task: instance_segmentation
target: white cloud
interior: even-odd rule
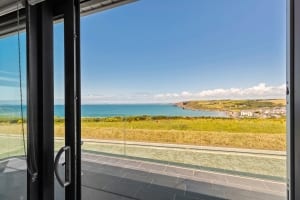
[[[187,91],[183,91],[182,93],[181,91],[181,96],[186,97],[193,95],[191,93]]]
[[[12,75],[17,75],[17,73],[15,73],[8,71],[0,70],[0,74],[3,73],[1,74]]]
[[[194,93],[186,92],[182,92],[180,96],[179,95],[177,99],[173,99],[167,98],[170,96],[161,94],[158,96],[156,96],[156,98],[160,98],[162,100],[168,100],[172,101],[177,100],[190,100],[194,99],[195,100],[200,99],[198,100],[204,99],[202,100],[209,99],[255,99],[278,98],[285,98],[285,90],[286,88],[284,84],[279,86],[268,86],[264,83],[260,83],[260,84],[247,88],[231,88],[225,89],[221,88],[209,90],[205,90],[198,92]]]
[[[285,93],[286,87],[284,84],[277,86],[270,86],[264,83],[259,84],[248,88],[218,88],[210,90],[205,90],[194,92],[185,91],[174,93],[163,93],[157,94],[145,93],[129,95],[90,95],[82,96],[82,103],[84,104],[117,103],[169,103],[190,100],[202,100],[225,99],[254,99],[281,98],[285,98]]]
[[[0,81],[7,81],[14,82],[18,82],[18,79],[14,78],[4,77],[0,76]]]

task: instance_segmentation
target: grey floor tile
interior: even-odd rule
[[[177,187],[175,186],[179,183],[179,179],[177,177],[173,177],[159,174],[154,174],[153,172],[150,176],[150,177],[152,180],[152,184],[155,185],[166,187],[172,188]]]
[[[226,177],[224,175],[215,173],[204,172],[200,171],[195,171],[194,176],[199,178],[209,180],[213,182],[214,181],[222,182],[226,183]]]
[[[228,191],[226,195],[226,197],[232,200],[287,200],[282,196],[278,196],[270,194],[262,193],[251,191],[244,190],[238,189],[234,189],[234,188],[230,190],[232,191]]]
[[[129,180],[133,180],[138,181],[142,183],[146,183],[150,184],[152,181],[152,177],[151,179],[150,173],[141,171],[136,171],[136,173],[131,171],[129,172],[124,171],[125,175],[122,177]]]
[[[150,163],[142,163],[139,167],[142,169],[144,169],[148,171],[153,171],[160,172],[164,171],[166,167],[165,165]]]
[[[82,185],[84,186],[93,188],[98,189],[102,189],[106,186],[110,184],[111,184],[116,181],[120,181],[122,179],[118,177],[115,177],[109,175],[87,172],[87,170],[82,177]]]
[[[145,200],[173,200],[175,196],[176,192],[176,190],[171,188],[163,187],[155,185],[150,186],[152,187],[143,188],[140,190],[136,196],[138,199]]]
[[[264,182],[265,185],[267,189],[277,192],[284,192],[282,193],[286,192],[286,185],[281,183]]]
[[[103,191],[96,190],[84,187],[82,189],[82,195],[84,198],[84,200],[132,200],[132,198],[130,198],[126,197],[111,193]]]
[[[124,172],[126,169],[118,167],[111,166],[107,165],[102,165],[102,169],[101,167],[98,171],[100,172],[98,173],[110,175],[118,177],[120,177],[124,176]]]
[[[86,159],[96,161],[97,160],[97,156],[96,156],[92,154],[82,154],[82,159]]]
[[[135,197],[142,188],[147,188],[145,187],[149,184],[145,183],[141,183],[141,182],[124,179],[121,179],[123,180],[113,182],[105,186],[104,189],[106,191],[113,192],[120,195],[124,196]]]
[[[267,189],[266,184],[265,186],[264,181],[252,179],[242,177],[232,176],[226,176],[227,183],[230,185],[234,185],[238,186],[238,185],[251,187],[252,188]]]
[[[131,166],[137,168],[140,164],[140,162],[139,161],[129,160],[120,160],[118,163],[118,164],[120,167],[125,166]]]
[[[184,195],[186,196],[177,196],[179,197],[175,199],[178,200],[180,199],[185,200],[185,199],[192,200],[197,200],[195,199],[200,200],[227,200],[226,198],[222,197],[223,198],[208,195],[202,194],[198,194],[197,192],[197,194],[189,192]]]
[[[11,158],[7,164],[7,167],[14,169],[21,170],[26,170],[26,164],[23,159],[13,158],[12,160]]]
[[[210,179],[219,180],[224,180],[221,174],[200,173],[196,174],[199,177],[210,180],[210,182],[204,182],[180,178],[163,174],[126,168],[90,162],[82,162],[83,175],[82,179],[83,191],[83,199],[86,200],[158,200],[224,200],[228,199],[233,200],[286,200],[285,196],[276,194],[277,190],[283,194],[285,189],[283,184],[273,183],[269,182],[265,185],[269,192],[274,190],[273,194],[248,190],[243,189],[224,184],[213,184]],[[20,197],[26,199],[26,170],[19,170],[8,173],[0,173],[0,199],[20,199]],[[243,179],[235,178],[226,181],[229,181],[245,185],[250,184],[255,184],[255,180],[247,182]],[[56,194],[56,200],[63,200],[63,189],[56,184],[55,188]],[[181,173],[181,171],[175,171],[175,173]],[[157,169],[160,167],[157,164]],[[258,182],[258,185],[262,182]]]
[[[199,198],[197,197],[188,197],[185,195],[176,194],[175,198],[173,199],[176,200],[201,200],[200,196]]]
[[[167,166],[165,170],[165,172],[176,174],[178,174],[180,177],[180,175],[189,176],[193,176],[194,174],[193,170],[181,168],[179,167]]]

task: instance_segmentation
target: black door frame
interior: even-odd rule
[[[66,0],[65,4],[64,15],[64,25],[65,71],[65,145],[70,147],[71,151],[71,184],[66,187],[66,199],[79,200],[81,199],[81,95],[80,62],[80,4],[79,0]]]
[[[28,93],[27,98],[28,112],[28,155],[27,160],[28,166],[27,177],[27,200],[54,200],[54,93],[53,62],[53,25],[56,14],[54,12],[53,0],[46,0],[36,5],[29,5],[26,0],[26,12],[27,16],[26,21],[27,43],[27,87]],[[65,65],[65,144],[71,148],[71,184],[65,187],[65,195],[66,199],[81,200],[81,147],[80,100],[81,96],[80,91],[80,0],[64,0],[59,15],[64,18]]]
[[[299,191],[300,183],[300,122],[299,124],[300,118],[300,0],[287,0],[287,66],[286,64],[287,72],[287,138],[287,151],[288,155],[287,162],[287,196],[289,200],[296,200],[300,199],[300,189]]]
[[[27,114],[29,139],[28,137],[28,154],[27,161],[28,165],[27,176],[27,200],[34,200],[40,199],[47,200],[54,200],[54,180],[53,174],[54,166],[53,162],[54,154],[54,104],[53,81],[53,18],[51,1],[47,1],[40,4],[33,6],[27,4],[26,9],[27,15],[26,22],[27,51],[27,88],[28,92],[27,99],[28,110]]]

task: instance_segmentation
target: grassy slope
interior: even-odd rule
[[[104,120],[94,121],[87,119],[82,122],[82,133],[84,138],[106,139],[136,141],[167,143],[184,144],[227,147],[263,149],[276,150],[285,150],[285,119],[231,119],[209,118],[178,118],[154,119],[126,120],[126,118],[121,121],[115,120]],[[63,124],[57,124],[57,134],[63,134]]]
[[[204,110],[211,110],[232,111],[236,111],[247,110],[264,108],[281,107],[285,106],[286,104],[284,99],[271,99],[269,100],[220,100],[200,101],[193,101],[181,102],[177,104],[178,106],[183,107],[187,109]]]
[[[275,150],[285,150],[285,119],[234,119],[212,118],[185,118],[147,117],[131,117],[127,118],[110,118],[102,119],[98,118],[82,119],[82,138],[118,140],[137,141],[165,143],[186,144],[227,147],[244,148],[264,149]],[[0,133],[20,134],[21,127],[19,123],[0,123]],[[64,125],[63,120],[57,119],[55,125],[55,132],[57,136],[63,136],[64,132]]]

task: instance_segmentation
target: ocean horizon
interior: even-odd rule
[[[146,115],[153,116],[165,116],[200,117],[227,117],[225,112],[214,111],[194,110],[183,109],[171,103],[166,103],[164,104],[86,104],[81,106],[81,117],[114,117],[121,116],[121,117]],[[17,117],[21,116],[20,105],[0,105],[0,117]],[[54,105],[54,113],[55,117],[64,117],[64,105]],[[26,115],[27,106],[23,106],[24,115]]]

